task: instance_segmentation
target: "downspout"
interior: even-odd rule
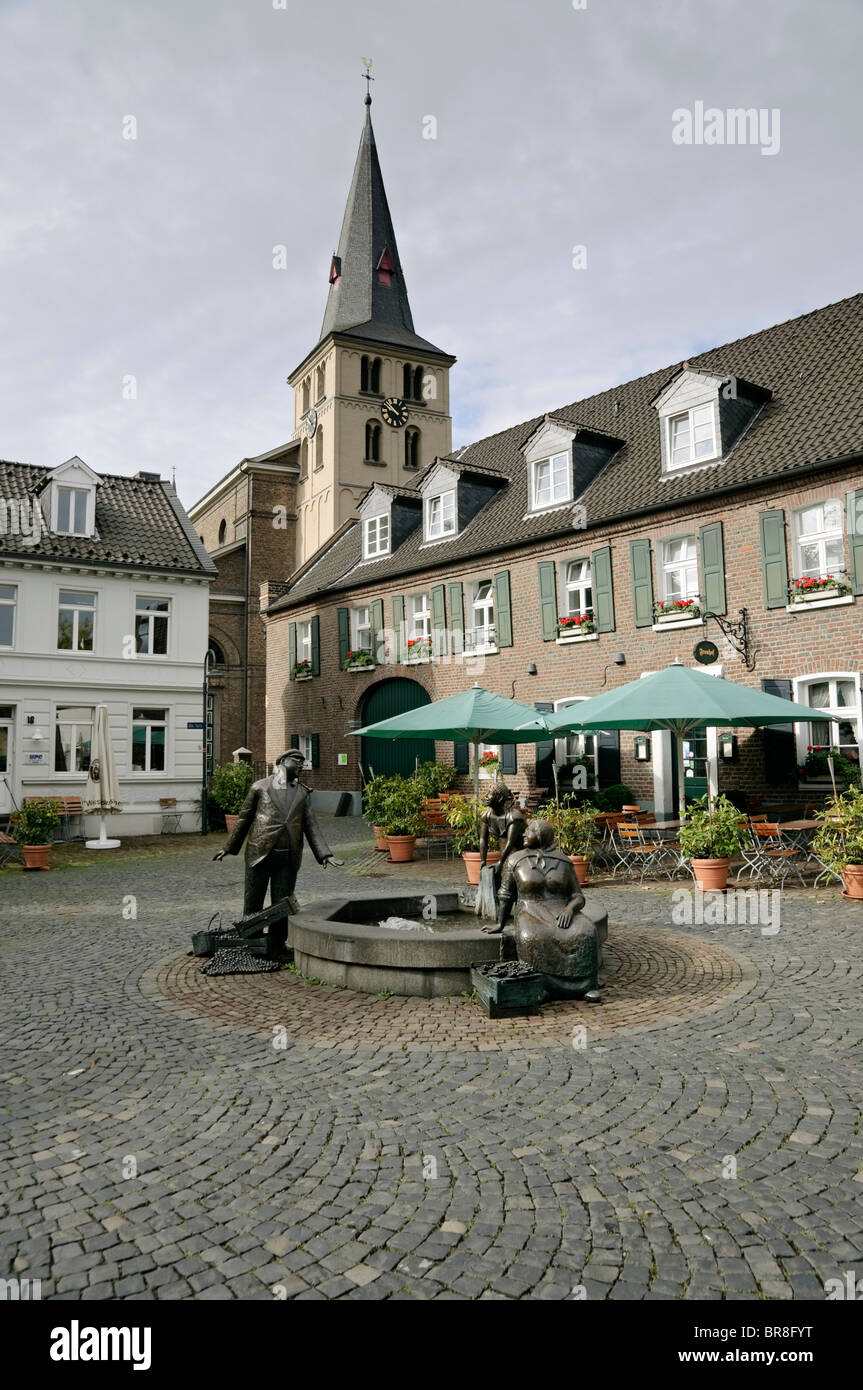
[[[249,590],[251,563],[250,555],[252,540],[252,476],[249,472],[247,483],[247,502],[244,588],[245,596],[245,618],[243,629],[243,741],[245,748],[251,747],[249,729],[249,626],[251,619],[250,597]]]

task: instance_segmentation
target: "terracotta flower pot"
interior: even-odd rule
[[[479,851],[466,851],[461,854],[465,865],[468,885],[478,885],[480,880],[481,857]],[[500,858],[500,853],[495,851],[487,853],[486,865],[496,864]]]
[[[570,855],[571,862],[573,863],[578,881],[580,886],[587,882],[590,863],[590,856]]]
[[[238,815],[231,815],[226,813],[225,816],[226,828],[228,835],[233,834],[238,820]]]
[[[708,859],[698,859],[692,858],[691,864],[697,885],[705,891],[721,891],[726,889],[730,858]]]
[[[853,899],[863,899],[863,864],[848,864],[843,873],[843,879],[845,887],[844,896]]]
[[[43,870],[50,870],[49,857],[51,845],[32,845],[22,844],[20,847],[22,852],[26,869]]]
[[[391,862],[411,862],[414,856],[415,836],[409,835],[386,835],[388,851]]]
[[[376,838],[375,849],[381,852],[387,852],[388,848],[387,837],[384,829],[380,826],[372,826],[373,832]]]

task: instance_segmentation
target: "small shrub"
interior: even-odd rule
[[[212,777],[211,794],[212,800],[228,815],[237,815],[241,809],[253,781],[253,769],[250,763],[241,762],[220,764],[214,769]]]
[[[746,840],[746,829],[741,823],[741,813],[723,794],[715,798],[711,812],[706,795],[693,803],[679,832],[680,843],[685,854],[691,859],[705,860],[731,858]]]
[[[26,802],[15,814],[13,825],[14,838],[22,845],[51,845],[61,825],[60,803],[53,799],[39,799]]]

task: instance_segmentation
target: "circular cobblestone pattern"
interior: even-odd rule
[[[600,1006],[553,1004],[534,1019],[488,1021],[470,1000],[388,1000],[310,986],[290,974],[207,980],[184,953],[214,911],[240,910],[242,862],[212,863],[217,839],[167,838],[160,844],[128,842],[114,856],[59,849],[51,873],[0,872],[2,1031],[0,1061],[5,1149],[0,1227],[0,1275],[41,1279],[43,1299],[568,1299],[745,1299],[824,1299],[824,1280],[863,1272],[863,1139],[860,1126],[863,907],[811,889],[784,894],[778,922],[685,926],[674,920],[672,890],[598,886],[619,961]],[[341,895],[457,886],[461,865],[420,862],[404,867],[370,863],[367,832],[357,822],[326,820],[326,833],[348,861],[344,870],[323,870],[307,858],[297,888],[304,904]]]

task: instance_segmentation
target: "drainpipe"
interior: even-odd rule
[[[248,698],[249,678],[249,638],[250,604],[249,586],[250,580],[252,532],[252,477],[249,473],[247,483],[247,503],[244,589],[245,593],[245,615],[243,635],[243,743],[246,748],[250,746]]]

